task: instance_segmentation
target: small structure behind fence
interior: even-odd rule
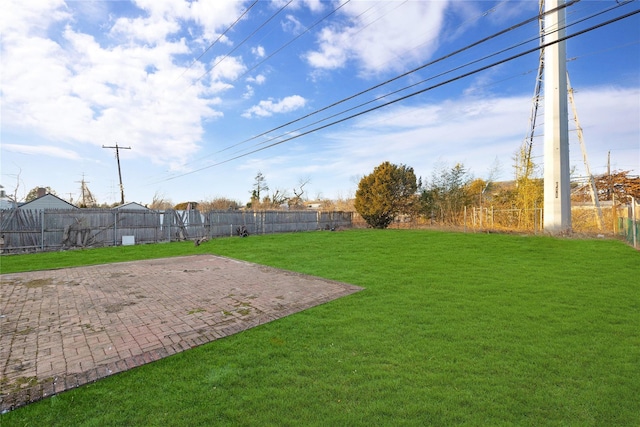
[[[213,211],[202,213],[196,210],[179,211],[175,210],[156,211],[152,210],[100,209],[58,210],[28,210],[12,209],[0,211],[0,233],[2,237],[1,253],[17,253],[121,245],[124,240],[139,243],[152,243],[199,239],[205,237],[210,238],[235,235],[238,228],[244,226],[250,234],[263,234],[352,227],[352,212],[294,211]]]

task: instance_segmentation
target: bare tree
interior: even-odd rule
[[[234,210],[240,208],[240,203],[234,200],[229,199],[224,197],[217,197],[212,199],[199,202],[199,207],[200,211],[204,212],[212,210]]]
[[[276,189],[276,190],[272,195],[270,199],[270,201],[273,207],[279,207],[284,204],[288,201],[290,200],[290,196],[288,194],[286,190],[282,190]]]
[[[153,197],[152,202],[149,206],[150,209],[157,210],[162,210],[171,209],[173,205],[172,201],[163,194],[157,191],[156,192]]]
[[[295,208],[299,208],[303,207],[304,203],[304,196],[305,192],[304,187],[311,182],[309,177],[299,179],[298,186],[299,187],[293,188],[294,197],[289,200],[289,206]]]
[[[19,200],[18,197],[18,193],[20,186],[20,182],[21,168],[19,168],[18,173],[14,175],[10,175],[16,177],[16,182],[14,190],[12,195],[8,194],[7,193],[7,198],[13,202],[15,208],[16,207]]]

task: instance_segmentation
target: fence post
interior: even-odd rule
[[[492,204],[491,209],[491,228],[494,228],[494,208]]]
[[[613,234],[615,235],[617,232],[618,214],[617,210],[615,206],[615,193],[612,193],[612,207],[613,227]]]
[[[44,225],[45,217],[45,209],[41,210],[41,249],[44,253],[45,241],[45,223]]]
[[[254,221],[254,225],[255,233],[257,236],[258,232],[258,226],[257,211],[254,211],[253,213]]]
[[[635,248],[637,248],[637,230],[636,209],[636,201],[634,197],[632,195],[631,200],[631,207],[632,225],[631,223],[632,228],[632,232],[633,238],[632,236],[633,246]]]
[[[465,204],[464,209],[464,218],[463,223],[464,221],[463,229],[466,234],[466,230],[467,212],[467,207]],[[475,208],[474,206],[474,210],[475,212]]]

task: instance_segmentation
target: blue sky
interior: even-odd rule
[[[271,190],[289,193],[305,181],[306,198],[352,198],[360,178],[384,161],[407,164],[427,180],[435,169],[461,162],[477,177],[484,178],[498,165],[497,180],[513,179],[513,157],[527,135],[539,53],[534,52],[449,83],[445,81],[538,46],[536,20],[489,41],[385,84],[380,84],[537,15],[538,1],[317,1],[313,0],[209,1],[154,0],[124,1],[77,1],[47,0],[28,2],[10,0],[3,3],[1,59],[1,184],[20,199],[35,186],[49,186],[63,198],[77,201],[82,177],[101,204],[120,201],[115,153],[102,145],[132,147],[120,153],[126,201],[150,203],[155,194],[177,202],[224,197],[247,203],[257,171],[262,172]],[[605,173],[609,151],[612,168],[640,172],[640,13],[567,40],[568,69],[593,174]],[[638,2],[581,1],[567,7],[567,35],[639,9]],[[574,121],[570,121],[570,153],[575,177],[585,174]],[[542,125],[536,130],[535,159],[542,166]],[[375,107],[382,107],[317,131],[309,131]],[[408,99],[383,106],[388,101],[438,85]],[[363,95],[324,109],[364,90]]]

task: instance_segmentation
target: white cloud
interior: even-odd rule
[[[323,10],[324,6],[321,0],[301,0],[303,1],[299,2],[303,4],[313,12],[319,12]]]
[[[323,0],[300,0],[290,3],[286,0],[273,0],[273,7],[279,9],[286,5],[290,9],[294,10],[299,9],[305,7],[309,9],[313,12],[319,12],[324,10]]]
[[[141,42],[155,44],[164,41],[169,34],[178,32],[180,28],[177,23],[162,19],[137,19],[119,18],[112,28],[112,35],[121,35],[126,39],[135,39]]]
[[[74,160],[79,160],[80,158],[79,154],[74,151],[54,146],[40,145],[35,146],[18,144],[2,143],[2,149],[4,150],[29,155],[39,155]]]
[[[8,1],[3,2],[2,9],[0,16],[0,28],[2,28],[2,33],[3,43],[10,41],[22,34],[28,34],[32,36],[42,36],[46,35],[46,31],[53,23],[69,19],[71,15],[66,8],[64,0],[44,0],[36,2]]]
[[[226,29],[230,25],[241,15],[246,6],[245,2],[239,1],[222,1],[198,0],[190,3],[189,18],[193,20],[202,27],[204,42],[211,42],[217,38],[222,29]],[[163,0],[167,3],[173,3],[177,0]],[[155,4],[155,0],[145,0]],[[189,3],[183,0],[182,0],[183,3]]]
[[[236,80],[246,69],[245,65],[242,62],[242,58],[226,56],[228,57],[220,56],[222,57],[217,57],[210,62],[210,66],[211,71],[209,72],[210,78],[215,81],[222,80]]]
[[[441,103],[412,106],[396,106],[363,116],[351,130],[327,135],[321,157],[307,155],[308,159],[334,158],[336,163],[343,161],[344,171],[369,170],[386,160],[410,165],[416,169],[416,173],[425,176],[430,174],[436,162],[441,161],[447,164],[462,162],[478,176],[487,173],[497,156],[502,164],[502,179],[512,179],[511,162],[514,154],[523,142],[528,130],[528,118],[532,100],[527,96],[508,97],[466,98],[446,101]],[[603,173],[607,151],[611,149],[617,154],[619,164],[626,165],[626,169],[640,170],[640,130],[637,119],[640,112],[640,88],[595,87],[581,89],[576,100],[577,106],[593,173]],[[577,139],[574,131],[570,136],[571,164],[576,166],[579,173],[584,167]],[[575,129],[572,121],[569,129]]]
[[[263,85],[266,80],[266,78],[264,75],[260,74],[254,77],[248,77],[246,80],[247,82],[252,83],[259,85]],[[251,85],[246,85],[246,89],[244,95],[243,93],[243,98],[246,99],[253,97],[255,90],[254,92],[254,87]]]
[[[253,86],[249,85],[246,85],[244,95],[243,93],[243,97],[244,99],[248,99],[252,98],[255,92]]]
[[[251,52],[257,57],[259,58],[263,58],[265,55],[265,50],[263,46],[259,46],[251,48]]]
[[[111,33],[130,38],[125,44],[105,47],[93,36],[74,28],[73,11],[62,2],[52,2],[35,7],[10,7],[3,11],[2,19],[12,23],[6,33],[3,28],[2,59],[2,128],[19,132],[32,132],[45,140],[71,144],[109,145],[116,141],[135,147],[135,155],[146,157],[159,164],[168,164],[171,169],[181,164],[198,150],[205,120],[222,116],[215,108],[221,101],[214,95],[233,86],[226,81],[235,79],[246,69],[239,58],[229,57],[216,66],[203,80],[191,85],[188,77],[192,74],[202,75],[206,70],[201,63],[195,64],[183,78],[178,78],[184,70],[175,65],[175,55],[191,53],[183,39],[168,42],[166,37],[178,29],[178,17],[193,13],[189,8],[176,2],[141,2],[137,5],[148,11],[149,16],[140,18],[122,18],[114,22]],[[45,38],[41,36],[47,28],[53,37]]]
[[[449,1],[427,2],[416,2],[403,3],[389,2],[375,3],[376,7],[367,2],[357,2],[349,4],[340,11],[348,17],[348,25],[325,27],[318,36],[318,50],[307,52],[306,59],[311,66],[323,69],[334,69],[346,66],[348,61],[354,61],[363,73],[367,74],[391,69],[396,70],[407,64],[430,55],[438,46],[438,35],[444,21],[444,13]]]
[[[179,27],[181,21],[192,21],[199,25],[198,31],[201,43],[207,44],[218,38],[222,28],[226,28],[240,16],[245,6],[243,2],[237,1],[221,1],[199,0],[194,1],[178,0],[135,0],[135,5],[147,13],[146,17],[130,20],[121,24],[132,35],[146,37],[150,39],[157,38],[161,40],[168,34],[172,33],[173,28]],[[157,37],[154,37],[153,29],[158,30]],[[131,23],[135,22],[140,27],[136,28]]]
[[[247,82],[256,84],[261,85],[266,81],[266,77],[264,75],[260,74],[258,76],[252,77],[247,78]]]
[[[297,35],[303,32],[306,27],[294,16],[289,13],[286,17],[285,21],[281,23],[283,31],[291,33]]]
[[[258,105],[253,106],[245,111],[242,115],[243,117],[250,118],[253,116],[268,117],[274,114],[285,113],[297,110],[305,106],[306,104],[306,99],[298,95],[292,95],[275,102],[271,99],[260,101]]]

